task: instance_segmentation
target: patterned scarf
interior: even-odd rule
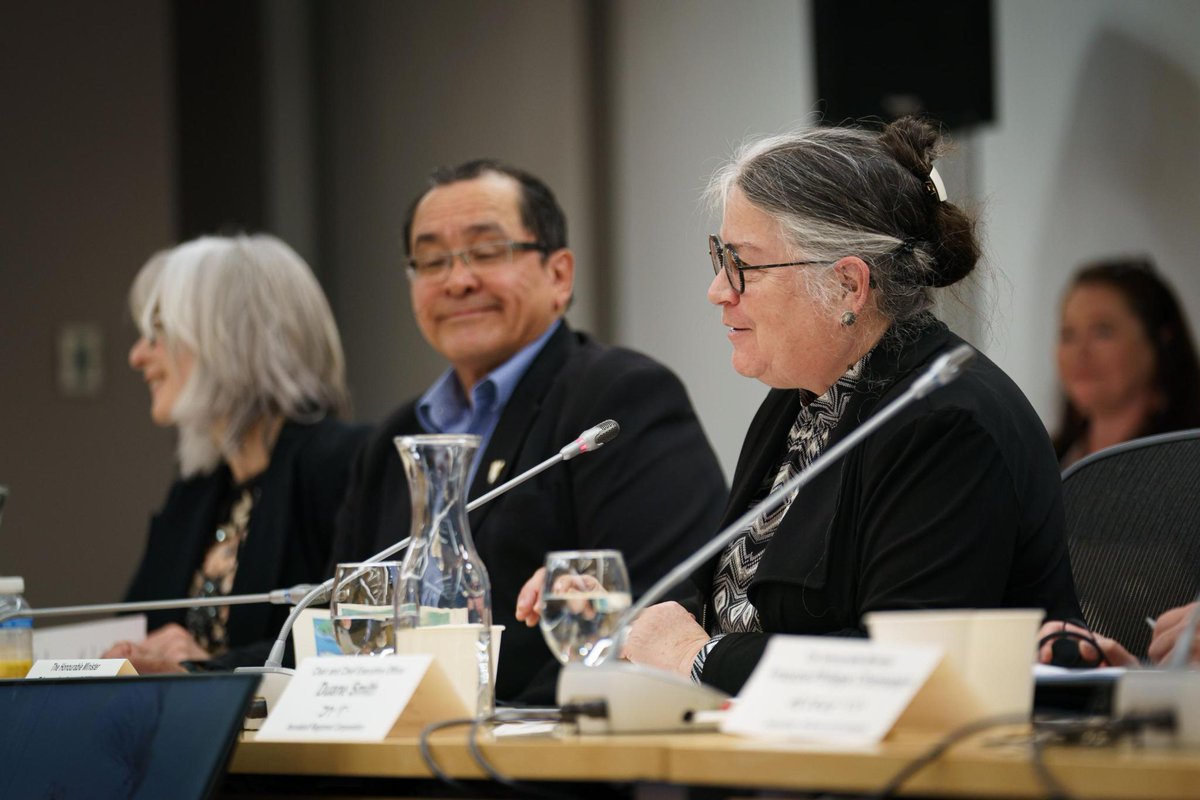
[[[724,550],[719,558],[713,585],[713,605],[716,634],[762,631],[758,610],[749,601],[747,593],[765,550],[797,495],[798,490],[792,493],[781,506],[769,515],[759,518]],[[827,447],[830,436],[844,413],[870,357],[870,352],[854,365],[824,394],[808,403],[802,402],[812,394],[803,392],[801,409],[787,436],[787,453],[769,486],[765,485],[755,501],[759,502],[812,463]]]

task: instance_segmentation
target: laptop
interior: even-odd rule
[[[243,674],[202,674],[141,677],[58,680],[0,680],[0,797],[57,800],[124,798],[203,800],[210,797],[224,775],[245,714],[258,685],[259,676]]]

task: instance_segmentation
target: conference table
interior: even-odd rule
[[[928,751],[940,738],[937,734],[913,730],[895,732],[879,745],[852,750],[742,738],[714,732],[652,735],[578,735],[570,732],[531,736],[480,736],[480,749],[490,763],[505,776],[523,782],[564,782],[577,788],[565,794],[586,795],[590,786],[603,786],[617,794],[638,798],[681,798],[697,787],[863,795],[877,791],[902,768]],[[276,788],[293,797],[314,796],[410,796],[431,780],[414,735],[367,744],[257,742],[253,733],[245,733],[232,758],[226,796],[233,798]],[[1086,798],[1200,798],[1200,750],[1147,747],[1128,741],[1106,746],[1052,745],[1043,748],[1043,764],[1070,796]],[[1035,798],[1049,794],[1035,768],[1028,726],[1010,726],[982,732],[957,744],[906,782],[899,794],[938,797]],[[431,739],[431,752],[444,772],[467,783],[488,778],[468,752],[466,728],[436,732]]]

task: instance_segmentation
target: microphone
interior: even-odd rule
[[[620,426],[613,420],[609,419],[583,432],[575,441],[561,449],[559,454],[565,460],[570,460],[584,453],[592,451],[615,439],[620,434]]]
[[[167,610],[185,608],[267,603],[277,605],[289,605],[297,603],[314,588],[312,584],[300,584],[287,588],[274,590],[264,593],[165,600],[135,601],[115,603],[25,609],[21,611],[10,611],[0,614],[0,623],[13,616],[31,618]]]
[[[1184,630],[1177,640],[1171,653],[1166,666],[1172,670],[1181,670],[1186,669],[1190,658],[1192,647],[1196,634],[1197,625],[1200,620],[1200,595],[1193,601],[1198,604],[1187,616]]]
[[[565,446],[557,453],[529,470],[484,494],[467,505],[467,512],[472,511],[561,461],[568,461],[582,454],[594,451],[617,437],[620,431],[620,425],[610,418],[584,431],[576,440]],[[408,540],[404,539],[401,546],[407,546]]]
[[[1112,701],[1114,716],[1126,717],[1136,714],[1170,721],[1164,732],[1151,732],[1146,744],[1163,744],[1194,746],[1200,744],[1200,672],[1187,668],[1200,616],[1200,604],[1186,616],[1184,629],[1178,638],[1171,652],[1158,669],[1132,669],[1123,671],[1118,677]],[[1200,594],[1195,602],[1200,603]]]
[[[913,401],[950,382],[960,375],[963,367],[976,353],[969,345],[963,344],[941,355],[905,392],[867,420],[844,439],[824,453],[803,470],[737,519],[691,556],[683,561],[657,582],[623,615],[613,635],[622,639],[636,616],[724,548],[742,531],[760,517],[771,513],[783,504],[789,495],[801,488],[848,452]],[[607,659],[608,649],[597,655],[597,648],[593,648],[587,659],[593,665]],[[609,647],[616,641],[610,637],[597,642],[598,646],[608,641]]]
[[[284,640],[294,624],[293,617],[321,598],[332,588],[333,578],[319,584],[301,584],[268,592],[251,594],[67,606],[11,610],[0,613],[0,622],[16,616],[31,617],[79,616],[144,611],[151,611],[264,603],[295,606],[282,634]],[[618,423],[610,419],[584,431],[575,441],[562,448],[559,453],[509,481],[468,503],[466,509],[470,512],[533,477],[558,462],[572,459],[584,453],[591,452],[616,438],[620,430]],[[406,537],[393,545],[363,561],[363,563],[373,563],[385,560],[406,548],[412,537]],[[280,666],[269,659],[266,666]]]
[[[973,359],[976,351],[970,346],[966,344],[962,344],[939,355],[926,371],[912,385],[908,391],[914,394],[912,399],[924,397],[934,390],[948,384],[960,375],[963,367]]]
[[[558,453],[467,504],[466,511],[471,512],[544,471],[557,463],[570,460],[585,453],[592,452],[616,438],[620,431],[620,425],[610,418],[582,432],[575,441],[562,448]],[[327,596],[332,588],[334,579],[330,578],[307,593],[294,607],[282,628],[263,668],[270,670],[281,669],[287,638],[300,614],[313,603]],[[406,537],[395,544],[361,562],[374,563],[385,560],[408,546],[412,537]]]
[[[618,664],[606,664],[610,657],[619,652],[630,627],[640,612],[657,601],[720,551],[757,519],[778,509],[793,492],[797,491],[859,444],[912,402],[947,384],[960,375],[965,364],[975,356],[975,350],[964,343],[942,354],[898,397],[868,419],[844,439],[822,454],[808,466],[730,524],[707,543],[652,585],[648,591],[620,617],[612,635],[599,640],[581,664],[568,663],[560,674],[558,701],[562,704],[581,700],[574,692],[583,691],[587,697],[587,670],[604,665],[604,669],[630,673],[628,685],[649,683],[634,673],[646,673],[648,668],[641,666],[635,671]],[[638,716],[637,730],[669,729],[680,725],[677,718],[647,722],[645,716]],[[648,694],[660,693],[668,675],[657,670],[649,670],[659,675],[646,690]],[[606,687],[618,687],[622,682],[603,676],[596,676]],[[619,730],[620,722],[609,717],[608,730]],[[624,704],[614,698],[607,701],[610,708]]]

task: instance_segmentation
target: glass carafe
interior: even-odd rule
[[[394,442],[400,454],[411,493],[412,509],[411,541],[401,567],[396,625],[398,630],[436,626],[460,626],[473,638],[474,664],[475,711],[480,716],[490,715],[494,707],[494,689],[492,677],[492,617],[490,583],[486,569],[471,538],[466,510],[469,470],[481,439],[475,435],[443,434],[395,437]]]

